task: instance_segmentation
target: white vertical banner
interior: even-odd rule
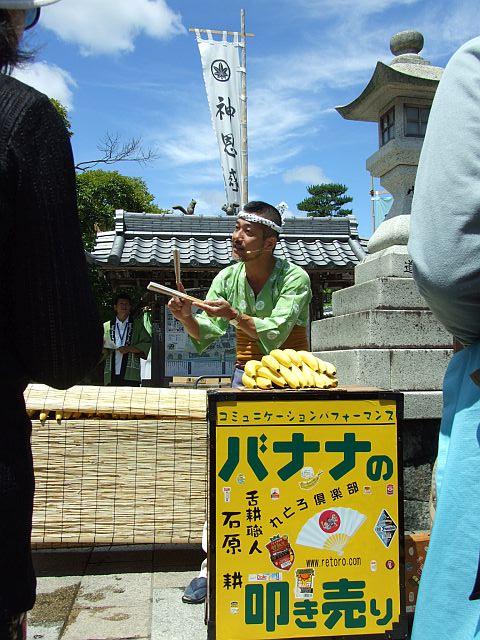
[[[227,200],[228,204],[240,203],[242,183],[241,156],[241,103],[240,99],[241,87],[241,81],[240,74],[242,70],[240,63],[238,34],[235,34],[233,43],[227,40],[227,33],[223,32],[223,41],[218,41],[213,39],[211,32],[207,30],[207,39],[202,38],[199,30],[195,30],[201,58],[203,73],[212,120],[213,127],[217,137]]]

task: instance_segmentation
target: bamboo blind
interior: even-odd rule
[[[31,385],[25,392],[28,412],[34,415],[32,441],[36,478],[36,486],[32,543],[34,547],[106,544],[187,543],[200,541],[206,509],[207,456],[206,392],[201,390],[112,387],[75,387],[67,391],[57,391],[41,385]],[[48,413],[47,419],[39,421],[38,414]]]

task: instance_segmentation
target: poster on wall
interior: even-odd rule
[[[165,377],[184,376],[192,376],[196,377],[204,375],[232,375],[236,354],[235,332],[233,327],[229,327],[229,331],[200,355],[196,351],[192,343],[180,322],[174,318],[167,308],[165,308]]]
[[[223,640],[356,637],[375,638],[404,638],[406,629],[403,584],[403,533],[402,470],[398,423],[403,408],[400,394],[336,392],[307,391],[303,392],[269,392],[217,393],[209,395],[210,439],[215,443],[210,467],[209,610],[209,639]]]

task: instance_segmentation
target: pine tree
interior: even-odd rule
[[[307,211],[307,216],[314,217],[319,217],[332,216],[337,217],[351,215],[353,210],[341,208],[345,205],[353,201],[353,198],[345,195],[348,189],[345,185],[334,183],[323,183],[323,184],[308,186],[307,190],[310,195],[301,202],[297,204],[297,208],[302,211]]]

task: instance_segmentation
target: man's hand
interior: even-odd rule
[[[121,354],[131,353],[136,354],[145,359],[147,357],[145,353],[136,347],[134,346],[123,346],[117,349]]]
[[[181,322],[191,317],[192,317],[192,305],[190,302],[181,299],[177,297],[174,297],[169,300],[168,307],[174,317]],[[179,283],[178,289],[185,294],[185,290],[183,284]]]
[[[130,352],[132,351],[130,347],[128,346],[122,346],[117,349],[121,354],[125,354]]]
[[[225,299],[214,300],[206,301],[202,307],[210,317],[217,317],[224,318],[227,320],[231,320],[236,317],[238,313]]]

